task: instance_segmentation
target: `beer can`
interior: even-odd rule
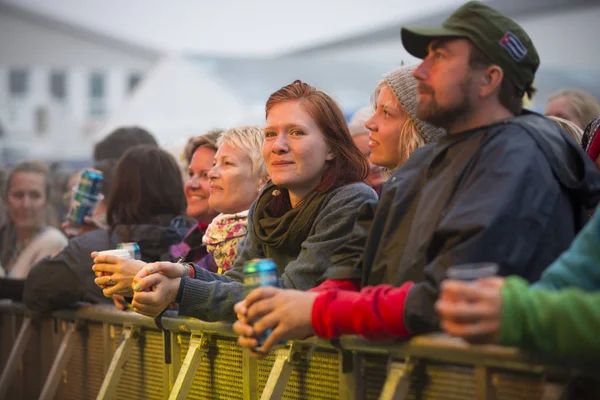
[[[84,218],[92,216],[98,203],[102,199],[102,195],[100,192],[103,179],[102,172],[92,169],[85,169],[80,176],[77,186],[73,188],[72,193],[71,206],[66,220],[78,225],[84,225]]]
[[[139,245],[135,242],[126,242],[124,243],[120,243],[117,245],[117,249],[121,249],[126,250],[128,251],[132,259],[139,260],[141,259],[141,251]]]
[[[86,196],[91,197],[95,197],[99,195],[101,190],[103,179],[103,172],[89,168],[83,171],[79,179],[76,190]]]
[[[88,196],[74,188],[72,192],[71,205],[67,216],[67,220],[78,225],[85,225],[85,217],[92,217],[97,206],[103,197],[101,193],[96,197]]]
[[[261,287],[270,286],[279,287],[279,277],[276,264],[270,259],[254,259],[247,262],[244,268],[244,282],[246,295],[255,289]],[[273,330],[269,329],[264,334],[257,338],[258,342],[258,350]]]

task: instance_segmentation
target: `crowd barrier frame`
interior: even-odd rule
[[[357,336],[345,336],[334,342],[314,338],[292,342],[275,350],[268,361],[256,361],[247,351],[235,346],[235,335],[229,323],[211,323],[191,318],[182,318],[170,311],[163,314],[158,327],[155,320],[132,312],[122,312],[111,306],[87,305],[77,309],[57,311],[50,316],[36,316],[28,312],[22,304],[0,301],[1,366],[0,398],[38,398],[44,400],[86,398],[108,399],[119,398],[151,398],[176,399],[199,398],[226,398],[250,400],[291,398],[356,400],[361,399],[395,400],[409,398],[454,399],[474,398],[479,399],[540,398],[564,398],[574,377],[597,375],[598,371],[591,368],[577,368],[513,348],[494,346],[473,346],[441,334],[420,336],[404,342],[370,342]],[[27,356],[36,351],[37,363]],[[122,378],[127,370],[128,380]],[[130,393],[137,386],[138,393]]]

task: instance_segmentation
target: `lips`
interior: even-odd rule
[[[188,201],[192,202],[196,202],[205,200],[208,198],[205,196],[194,194],[188,196]]]
[[[275,161],[271,162],[271,165],[275,167],[281,167],[293,164],[293,162],[289,161]]]
[[[215,191],[221,191],[223,190],[222,187],[215,185],[210,185],[209,188],[211,193]]]
[[[375,147],[379,145],[379,144],[380,143],[373,139],[371,135],[369,135],[369,138],[368,147],[371,148]]]

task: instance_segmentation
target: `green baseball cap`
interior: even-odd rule
[[[498,11],[478,1],[470,1],[459,8],[444,21],[441,27],[402,27],[401,36],[404,48],[412,55],[422,59],[427,56],[428,46],[431,41],[438,38],[465,38],[469,40],[495,64],[502,68],[505,76],[523,93],[531,86],[540,62],[538,54],[529,36],[518,24]]]

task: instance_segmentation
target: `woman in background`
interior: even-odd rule
[[[207,256],[208,252],[203,241],[203,237],[210,223],[218,213],[210,206],[209,201],[210,190],[208,180],[208,172],[212,168],[214,157],[218,149],[217,142],[222,131],[216,130],[203,135],[191,138],[186,146],[185,155],[188,165],[184,188],[187,205],[186,212],[188,217],[194,221],[194,226],[186,233],[182,242],[171,247],[171,253],[175,259],[183,258],[187,262],[193,262],[208,270],[216,271],[217,267],[212,256]]]
[[[113,249],[121,242],[137,242],[140,247],[142,261],[171,260],[170,246],[181,241],[181,235],[171,225],[172,220],[184,213],[185,201],[180,170],[172,156],[165,151],[150,145],[132,147],[120,159],[115,170],[115,178],[107,207],[107,218],[108,230],[97,229],[71,239],[67,247],[53,257],[44,259],[33,266],[25,286],[24,300],[27,307],[37,312],[48,312],[82,302],[98,303],[113,301],[105,298],[117,294],[129,295],[132,278],[144,263],[137,260],[126,260],[113,264],[111,270],[101,271],[110,275],[96,279],[99,288],[94,281],[93,260],[89,257],[92,252]]]
[[[49,171],[43,163],[33,161],[20,163],[9,173],[4,194],[4,204],[7,215],[0,230],[0,260],[1,264],[0,273],[8,278],[21,280],[26,278],[32,265],[43,258],[60,250],[67,244],[67,239],[57,228],[48,225],[48,214],[51,185],[49,177]]]

